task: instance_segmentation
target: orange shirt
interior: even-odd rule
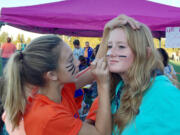
[[[5,58],[9,58],[16,50],[16,48],[14,44],[10,43],[6,43],[4,44],[3,44],[1,48],[2,50],[1,57]]]
[[[79,116],[78,112],[79,106],[76,101],[74,97],[75,88],[75,84],[66,84],[62,90],[62,102],[59,104],[52,101],[47,97],[43,95],[37,94],[33,99],[29,105],[27,105],[26,114],[25,112],[24,119],[24,124],[25,130],[27,135],[77,135],[80,130],[82,126],[82,122],[79,118]]]
[[[98,96],[94,101],[90,109],[87,117],[86,118],[86,119],[90,119],[91,120],[96,121],[96,115],[98,108]]]
[[[85,48],[84,53],[84,57],[88,57],[88,48]]]

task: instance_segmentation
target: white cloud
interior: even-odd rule
[[[162,4],[176,7],[180,7],[180,0],[147,0],[150,1]]]

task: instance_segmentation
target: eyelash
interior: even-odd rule
[[[118,47],[121,49],[127,48],[123,45],[119,45]],[[108,49],[111,49],[112,47],[112,45],[108,45]]]
[[[111,49],[112,47],[112,45],[108,45],[108,49]]]
[[[122,45],[121,45],[118,47],[121,49],[126,47]]]

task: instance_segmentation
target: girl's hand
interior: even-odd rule
[[[115,27],[124,25],[128,23],[133,29],[139,29],[141,24],[139,22],[132,18],[122,14],[106,23],[104,30],[109,29],[113,29]]]
[[[96,59],[92,62],[91,67],[92,74],[93,74],[96,80],[98,85],[105,86],[107,86],[109,89],[109,81],[110,83],[109,78],[109,71],[107,65],[107,64],[104,60],[104,58],[100,58],[102,59]]]

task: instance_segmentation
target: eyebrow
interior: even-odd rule
[[[112,41],[109,41],[106,43],[111,44],[112,44]]]
[[[126,44],[126,43],[122,41],[118,41],[118,42],[115,43],[117,44]]]
[[[127,44],[125,42],[121,41],[117,41],[116,44]],[[109,41],[108,44],[112,44],[112,41]]]

